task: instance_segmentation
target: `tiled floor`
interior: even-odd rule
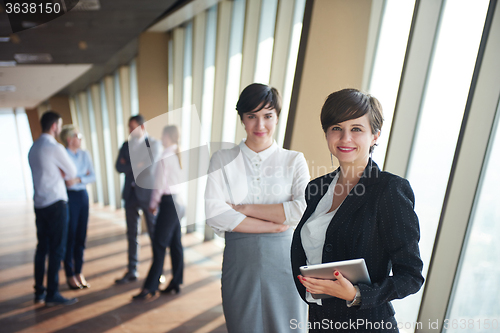
[[[137,282],[118,286],[114,284],[114,279],[121,277],[125,273],[126,253],[125,225],[123,213],[97,206],[92,207],[88,230],[87,247],[85,254],[84,274],[91,285],[91,289],[72,291],[66,286],[63,270],[60,271],[60,290],[64,297],[78,297],[79,302],[71,306],[47,308],[42,305],[33,305],[33,257],[36,244],[36,234],[32,204],[28,202],[0,202],[0,332],[174,332],[178,333],[227,332],[222,312],[220,290],[220,274],[222,255],[222,247],[214,242],[204,242],[199,234],[190,234],[183,237],[186,264],[184,284],[179,295],[159,295],[145,301],[132,301],[130,297],[139,292],[151,262],[151,252],[148,235],[141,235],[140,271],[141,278]],[[170,263],[168,258],[165,265],[165,273],[169,281]]]

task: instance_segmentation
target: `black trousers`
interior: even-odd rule
[[[80,274],[82,270],[86,238],[89,214],[89,198],[86,190],[79,190],[77,191],[68,191],[69,222],[68,231],[66,253],[64,261],[64,266],[66,277],[71,277]]]
[[[64,259],[67,241],[68,223],[68,207],[66,202],[61,200],[45,208],[35,208],[37,235],[38,243],[36,249],[34,261],[35,293],[38,295],[43,295],[47,291],[47,297],[52,298],[58,293],[59,277],[58,273],[60,268],[61,261]],[[45,261],[48,254],[49,259],[47,275],[47,289],[44,287],[43,283],[45,272]]]
[[[159,207],[159,211],[156,219],[156,223],[152,246],[153,250],[153,261],[144,285],[144,288],[150,291],[158,291],[159,279],[163,271],[166,249],[168,246],[170,249],[170,253],[172,265],[172,279],[169,285],[174,287],[182,285],[184,264],[183,259],[183,249],[181,241],[181,231],[180,222],[174,205],[174,201],[172,195],[163,195]]]
[[[137,275],[137,268],[139,261],[138,259],[140,247],[138,238],[141,232],[141,227],[139,211],[141,209],[146,219],[146,223],[151,242],[153,242],[155,225],[155,217],[149,210],[149,198],[138,198],[134,187],[132,187],[129,195],[125,202],[125,209],[127,228],[128,252],[128,273],[135,275]]]

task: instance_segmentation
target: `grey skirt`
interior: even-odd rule
[[[253,234],[230,232],[225,233],[226,244],[224,251],[222,274],[222,291],[223,307],[228,333],[263,332],[275,333],[288,332],[306,332],[297,328],[297,323],[305,324],[307,319],[307,306],[300,297],[296,289],[292,275],[290,256],[290,249],[293,230],[289,228],[286,232],[274,234]]]

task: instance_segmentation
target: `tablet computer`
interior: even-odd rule
[[[336,269],[353,284],[363,283],[367,284],[371,284],[371,282],[365,261],[362,257],[361,259],[355,259],[335,262],[312,265],[304,266],[300,267],[301,274],[305,277],[311,277],[321,279],[337,280],[333,274]],[[312,294],[313,298],[317,299],[328,298],[333,296],[322,294]]]

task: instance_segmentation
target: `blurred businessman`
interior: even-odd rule
[[[139,244],[138,239],[141,229],[139,210],[141,210],[145,217],[148,231],[150,238],[153,238],[155,222],[155,217],[149,210],[149,204],[154,183],[154,159],[159,157],[161,153],[161,143],[148,136],[145,130],[144,123],[144,119],[140,114],[129,118],[129,124],[130,140],[124,143],[121,148],[116,163],[116,170],[121,173],[125,173],[125,182],[122,194],[122,197],[125,202],[125,208],[127,228],[128,250],[128,270],[122,278],[115,280],[116,284],[123,284],[136,281],[138,277],[137,266],[138,266]]]
[[[47,111],[41,118],[42,134],[33,144],[29,152],[28,157],[33,179],[34,191],[34,208],[36,217],[37,237],[38,243],[36,249],[34,261],[35,293],[34,303],[46,303],[46,306],[67,305],[77,302],[76,298],[66,299],[58,292],[58,276],[60,265],[65,255],[68,227],[68,210],[67,203],[68,199],[65,182],[76,177],[77,170],[63,146],[54,139],[61,133],[62,120],[60,115],[52,111]],[[47,289],[43,284],[45,272],[45,262],[47,254],[49,258],[47,277]]]

